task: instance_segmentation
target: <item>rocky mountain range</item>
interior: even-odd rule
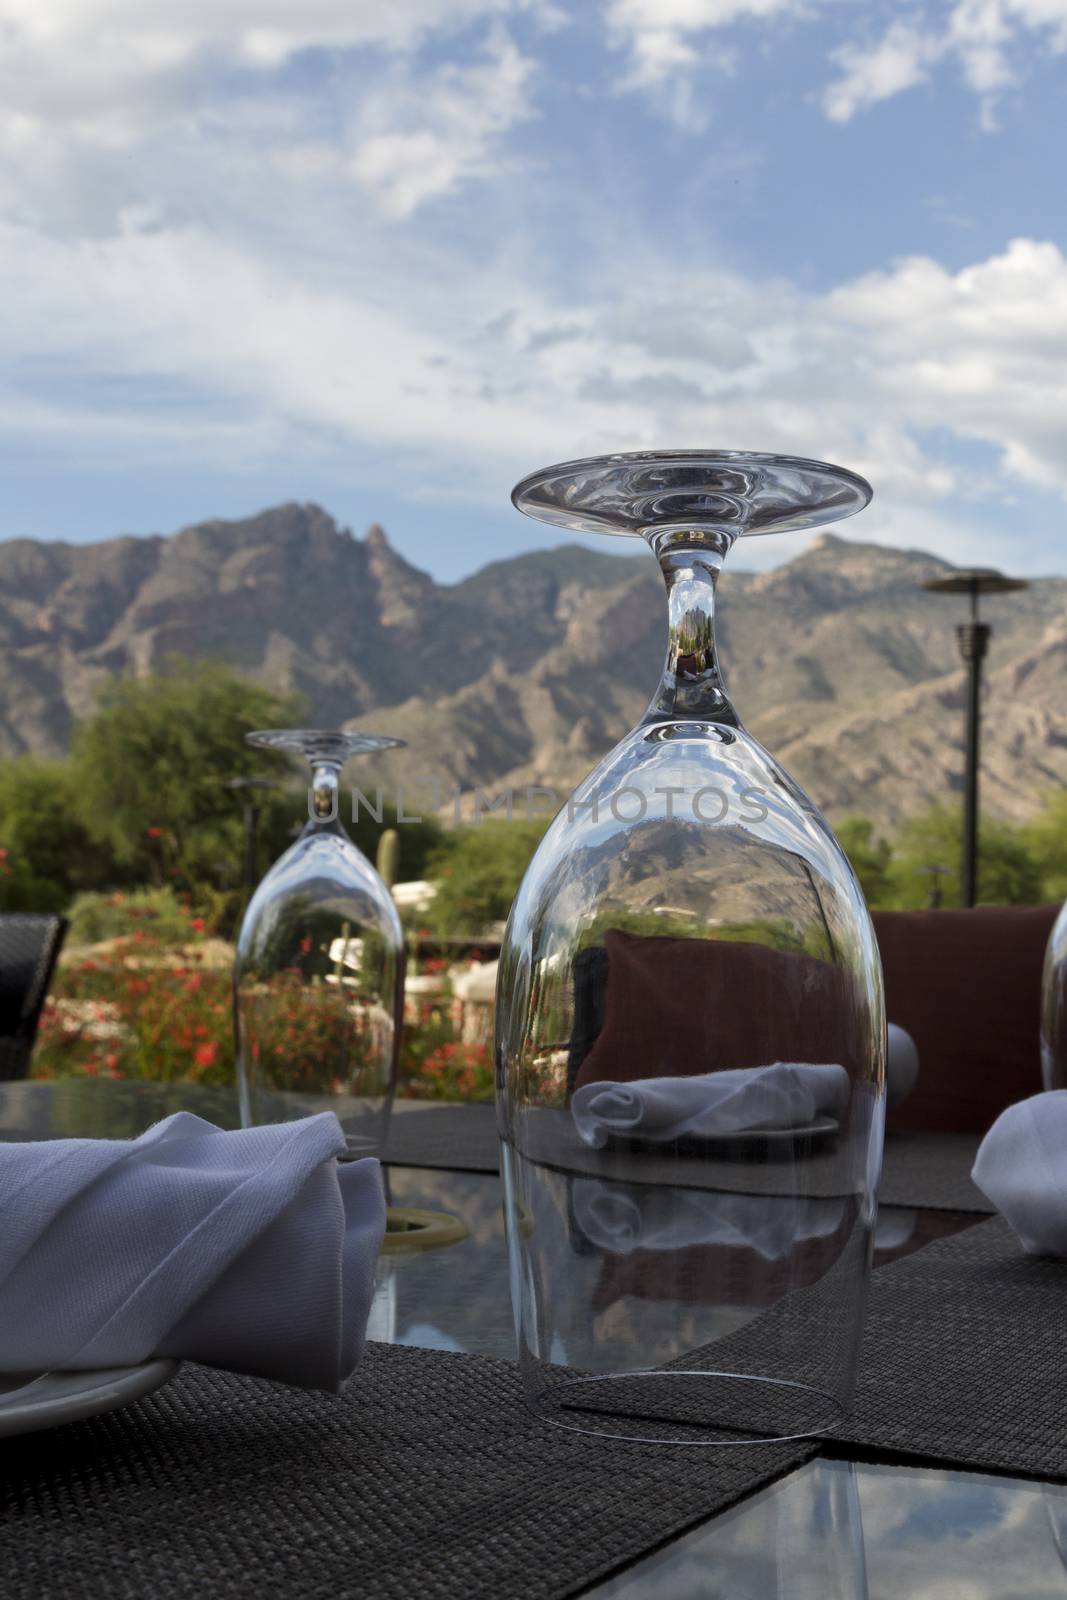
[[[0,753],[60,753],[110,674],[145,674],[176,655],[224,657],[249,674],[303,694],[314,722],[352,724],[401,734],[410,747],[376,769],[375,779],[396,783],[431,770],[464,789],[543,783],[565,792],[639,717],[657,681],[665,640],[665,607],[659,573],[647,554],[621,555],[573,546],[528,553],[494,563],[455,585],[441,585],[406,561],[376,524],[358,539],[314,505],[289,504],[240,521],[207,521],[167,537],[123,537],[86,545],[18,539],[0,545]],[[825,534],[813,537],[800,557],[766,573],[725,570],[720,589],[719,639],[730,687],[740,715],[832,818],[861,810],[884,827],[961,788],[963,680],[953,628],[963,604],[921,591],[920,582],[948,566],[925,553],[882,548]],[[1032,815],[1049,788],[1067,782],[1067,578],[1048,578],[986,604],[995,632],[987,665],[982,797],[990,810],[1018,821]]]

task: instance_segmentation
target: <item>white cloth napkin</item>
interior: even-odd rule
[[[804,1196],[770,1196],[636,1185],[626,1187],[594,1179],[576,1179],[572,1189],[574,1218],[590,1243],[614,1254],[628,1254],[635,1250],[673,1250],[699,1244],[749,1248],[767,1260],[782,1260],[799,1241],[830,1235],[840,1226],[846,1203],[840,1199],[819,1200]]]
[[[887,1031],[886,1084],[886,1099],[888,1107],[894,1107],[907,1098],[914,1086],[919,1073],[919,1058],[917,1048],[911,1035],[897,1024],[889,1023]]]
[[[1042,1093],[1007,1108],[994,1123],[980,1145],[971,1177],[1009,1223],[1027,1252],[1040,1255],[1067,1256],[1067,1089]]]
[[[721,1136],[744,1131],[782,1129],[807,1126],[821,1113],[838,1114],[848,1105],[850,1086],[848,1074],[841,1065],[777,1063],[766,1066],[683,1077],[652,1078],[625,1083],[603,1081],[582,1085],[572,1096],[572,1115],[582,1140],[596,1149],[604,1146],[612,1135],[636,1136],[662,1142],[686,1135]]]
[[[342,1129],[332,1112],[277,1125],[226,1132],[189,1113],[177,1113],[131,1141],[80,1139],[0,1144],[0,1370],[11,1372],[127,1366],[160,1356],[184,1358],[310,1388],[337,1390],[361,1355],[386,1214],[379,1165],[372,1157],[340,1166],[334,1158],[347,1150]]]

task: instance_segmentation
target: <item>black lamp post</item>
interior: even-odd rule
[[[276,781],[265,777],[253,776],[240,776],[225,781],[225,786],[236,792],[246,792],[247,796],[243,808],[243,817],[245,832],[245,849],[243,875],[245,888],[250,892],[255,889],[258,879],[256,856],[257,828],[260,808],[254,791],[279,787]]]
[[[956,627],[961,656],[967,669],[967,697],[965,719],[966,748],[964,826],[961,883],[961,905],[974,907],[977,888],[979,740],[981,711],[980,700],[982,665],[992,631],[991,625],[979,621],[979,595],[1023,590],[1029,586],[1025,580],[1007,577],[991,568],[958,569],[945,576],[928,580],[921,586],[927,591],[939,593],[962,593],[970,596],[970,619]]]

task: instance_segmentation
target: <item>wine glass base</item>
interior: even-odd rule
[[[756,452],[669,450],[612,455],[557,464],[530,474],[513,489],[512,500],[517,509],[541,521],[579,531],[646,537],[651,529],[672,524],[694,528],[715,527],[748,536],[817,527],[861,511],[871,500],[870,484],[853,472],[826,462]]]
[[[382,1247],[383,1255],[406,1254],[445,1247],[461,1242],[468,1237],[468,1229],[460,1219],[448,1213],[415,1208],[390,1206],[386,1214],[386,1232]]]
[[[653,1444],[733,1448],[784,1443],[827,1434],[847,1417],[847,1408],[839,1398],[808,1384],[753,1375],[710,1371],[661,1370],[572,1378],[526,1394],[528,1407],[544,1422],[586,1435]]]

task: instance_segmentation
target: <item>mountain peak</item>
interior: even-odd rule
[[[561,792],[644,711],[663,659],[663,606],[652,558],[573,546],[543,548],[498,560],[457,584],[443,585],[407,562],[377,522],[356,536],[312,502],[288,502],[237,521],[207,521],[167,539],[120,539],[92,544],[0,543],[0,753],[63,751],[75,720],[90,714],[108,674],[142,675],[176,655],[230,659],[246,674],[307,697],[310,715],[323,726],[373,714],[411,746],[386,767],[393,782],[426,770],[427,761],[465,787],[549,781]],[[952,607],[920,590],[921,579],[942,564],[924,552],[853,541],[832,533],[814,538],[791,562],[765,572],[737,571],[723,609],[725,663],[747,726],[786,762],[822,809],[838,816],[859,809],[886,827],[959,784],[959,664]],[[1067,780],[1060,708],[1067,637],[1067,578],[1045,580],[989,609],[997,627],[988,680],[989,713],[1000,733],[982,754],[990,811],[1020,818],[1033,814],[1043,784]]]

